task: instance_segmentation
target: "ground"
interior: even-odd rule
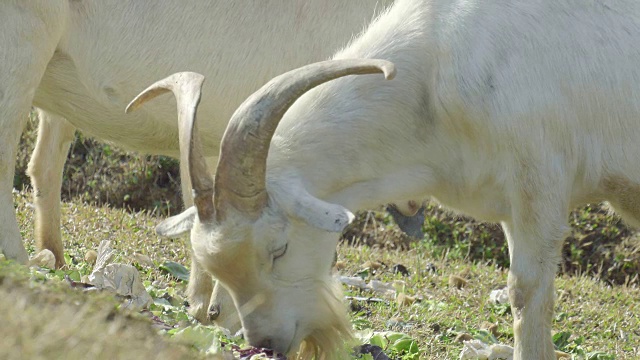
[[[68,265],[63,271],[35,270],[0,262],[0,302],[9,315],[5,323],[0,358],[15,358],[26,349],[36,358],[69,352],[73,354],[102,353],[107,358],[129,353],[128,358],[166,356],[170,358],[198,358],[220,349],[216,339],[234,342],[212,328],[198,326],[186,314],[184,299],[185,281],[166,263],[189,264],[184,239],[174,241],[158,238],[152,230],[166,214],[180,211],[176,161],[164,158],[135,155],[79,136],[74,144],[65,175],[62,230]],[[472,337],[512,345],[513,339],[509,305],[493,305],[488,300],[490,292],[505,286],[508,255],[502,232],[496,225],[477,223],[470,219],[452,215],[436,204],[430,204],[426,212],[425,239],[413,240],[401,234],[385,212],[372,211],[359,214],[358,220],[344,235],[338,250],[338,271],[341,275],[394,283],[402,296],[381,301],[346,300],[354,326],[363,336],[368,331],[396,331],[414,339],[416,343],[401,355],[405,358],[440,359],[458,358],[463,339]],[[627,228],[601,204],[592,204],[577,210],[569,217],[575,229],[565,245],[563,263],[556,283],[558,296],[553,327],[557,348],[578,358],[605,359],[632,359],[640,357],[640,323],[638,303],[640,296],[640,244],[637,233]],[[84,260],[87,250],[96,249],[101,240],[112,240],[119,262],[134,264],[139,270],[147,288],[156,300],[149,314],[131,313],[121,309],[122,300],[106,294],[71,289],[65,275],[77,280],[91,271],[91,265]],[[32,120],[23,139],[17,168],[15,202],[17,216],[29,251],[33,252],[33,211],[29,183],[24,171],[34,136]],[[345,297],[380,297],[368,291],[345,286]],[[409,275],[392,271],[404,265]],[[396,348],[390,345],[385,351],[391,355]]]

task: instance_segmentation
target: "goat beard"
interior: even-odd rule
[[[336,360],[348,358],[349,348],[354,342],[354,338],[351,324],[348,319],[345,306],[341,299],[343,296],[341,285],[336,281],[322,282],[319,284],[321,300],[323,306],[322,313],[324,325],[313,330],[302,342],[297,352],[293,354],[289,354],[289,358],[303,360]]]

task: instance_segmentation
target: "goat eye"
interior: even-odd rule
[[[288,244],[287,244],[277,249],[272,253],[273,257],[273,260],[275,260],[283,256],[286,252]]]

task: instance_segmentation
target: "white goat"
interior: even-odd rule
[[[483,1],[399,0],[335,59],[376,58],[392,60],[398,68],[397,79],[385,83],[372,76],[348,77],[333,81],[301,94],[320,83],[341,76],[379,69],[391,78],[394,66],[374,60],[349,60],[315,64],[277,77],[248,99],[235,113],[224,136],[214,184],[201,158],[197,138],[190,142],[201,77],[191,74],[176,75],[149,88],[147,96],[168,88],[178,95],[182,156],[190,161],[196,206],[158,226],[158,232],[171,236],[190,230],[196,258],[230,291],[240,315],[248,342],[295,354],[302,343],[301,358],[315,349],[328,358],[342,358],[336,345],[349,330],[329,271],[339,233],[354,217],[349,209],[361,209],[398,199],[420,198],[431,195],[450,207],[484,220],[501,222],[507,235],[511,264],[507,286],[514,316],[515,359],[556,359],[550,334],[554,299],[553,283],[563,241],[569,230],[568,211],[581,203],[608,200],[630,224],[640,224],[640,41],[640,6],[634,1],[487,0]]]
[[[31,104],[41,107],[38,141],[28,169],[35,189],[36,226],[35,236],[38,249],[49,249],[55,254],[57,267],[64,264],[60,227],[60,193],[63,165],[76,129],[140,152],[178,156],[178,130],[171,102],[130,116],[124,116],[123,107],[140,90],[140,86],[177,71],[190,70],[198,71],[213,79],[206,88],[207,100],[200,111],[205,119],[199,129],[208,136],[204,146],[209,163],[215,164],[220,139],[231,113],[248,95],[273,76],[309,62],[326,59],[373,19],[376,6],[382,7],[391,0],[237,1],[195,1],[189,2],[57,0],[11,1],[0,2],[0,143],[0,249],[7,257],[26,262],[27,258],[15,217],[11,192],[17,142]],[[192,312],[199,320],[205,320],[211,288],[209,277],[194,264],[189,289]],[[190,194],[187,181],[183,181],[183,193]]]

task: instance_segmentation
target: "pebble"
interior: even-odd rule
[[[412,296],[404,294],[405,293],[398,293],[397,298],[396,296],[396,301],[399,307],[408,306],[412,305],[416,300],[416,298]]]
[[[94,250],[89,250],[85,253],[84,260],[91,265],[95,264],[98,255],[97,252]]]
[[[39,252],[32,258],[30,259],[29,264],[31,266],[36,266],[43,267],[51,269],[55,269],[55,256],[49,249],[44,249]]]

